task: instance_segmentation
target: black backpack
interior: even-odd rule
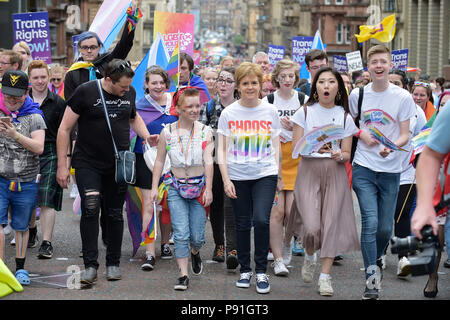
[[[305,98],[305,94],[303,92],[299,92],[298,90],[298,96],[300,104],[301,107],[304,103]],[[271,94],[267,95],[267,99],[270,104],[273,104],[274,100],[274,95],[273,93],[269,93]]]

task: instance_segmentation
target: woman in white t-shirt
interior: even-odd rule
[[[240,279],[236,282],[236,286],[242,288],[249,288],[252,275],[250,261],[250,239],[253,220],[255,253],[256,288],[258,293],[270,293],[270,287],[266,273],[270,237],[269,232],[270,214],[276,189],[282,190],[281,167],[278,160],[280,156],[279,144],[280,122],[277,110],[274,106],[260,100],[259,96],[262,85],[262,70],[258,65],[244,62],[236,69],[235,76],[236,85],[241,98],[223,110],[219,119],[218,132],[219,141],[218,152],[219,167],[222,175],[225,193],[231,200],[236,221],[236,237],[238,260],[241,266],[240,271]]]
[[[293,194],[294,186],[297,175],[297,170],[300,158],[293,159],[291,155],[293,150],[292,142],[293,124],[290,119],[305,101],[306,96],[302,93],[295,90],[300,80],[299,73],[299,65],[295,62],[289,59],[283,59],[276,64],[272,72],[271,82],[278,90],[262,99],[272,104],[277,108],[281,123],[280,142],[282,157],[282,177],[284,185],[283,189],[277,193],[270,217],[270,245],[274,259],[272,265],[275,275],[280,276],[285,276],[289,274],[287,266],[290,262],[292,256],[291,239],[284,238],[284,220],[288,220],[293,200]]]
[[[349,160],[353,134],[358,131],[348,111],[348,99],[343,79],[335,69],[328,67],[324,67],[319,70],[314,79],[311,90],[311,95],[307,103],[295,113],[292,119],[294,123],[293,140],[294,146],[306,134],[318,127],[332,124],[344,127],[343,139],[330,142],[321,147],[316,153],[303,154],[298,169],[298,178],[295,183],[294,192],[294,201],[289,219],[286,228],[286,237],[298,236],[305,248],[305,259],[301,273],[303,281],[312,282],[316,265],[317,256],[316,251],[320,249],[320,254],[322,269],[318,283],[320,295],[333,296],[330,273],[335,256],[342,253],[360,250],[354,215],[352,198],[344,163]]]

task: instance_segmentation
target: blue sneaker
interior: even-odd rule
[[[240,288],[249,288],[250,286],[250,280],[252,276],[252,272],[249,272],[245,273],[241,273],[240,275],[240,279],[236,282],[236,286]]]
[[[304,249],[302,245],[299,241],[295,241],[292,250],[292,254],[296,256],[304,256]]]
[[[267,275],[264,273],[257,273],[256,276],[256,290],[257,292],[262,294],[269,293],[270,291],[270,285],[268,279],[268,275]]]

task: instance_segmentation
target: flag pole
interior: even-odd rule
[[[177,47],[178,45],[178,57],[177,72],[178,76],[177,83],[177,89],[179,86],[180,70],[180,53],[181,55],[180,46],[180,30],[178,30]]]

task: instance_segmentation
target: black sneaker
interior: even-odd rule
[[[191,265],[193,274],[198,275],[200,275],[202,272],[203,267],[202,262],[200,255],[200,252],[194,255],[191,251]]]
[[[364,300],[378,300],[379,298],[379,290],[375,288],[369,289],[370,288],[366,286],[362,298]]]
[[[233,251],[228,252],[226,260],[227,270],[234,270],[238,267],[239,263],[238,261],[237,254],[236,250],[231,250]]]
[[[162,245],[161,246],[161,259],[166,260],[172,259],[173,257],[172,251],[171,250],[169,244],[164,244]]]
[[[142,265],[141,268],[141,270],[148,271],[150,271],[154,269],[155,263],[155,257],[154,259],[153,255],[147,255],[146,260]]]
[[[29,228],[29,238],[27,247],[29,248],[33,248],[37,246],[38,242],[37,229],[37,227],[33,228]]]
[[[224,252],[224,246],[222,245],[216,245],[213,254],[212,260],[217,262],[221,263],[225,261]]]
[[[38,259],[51,259],[53,255],[53,248],[51,244],[51,242],[44,240],[41,245],[39,249]]]
[[[189,280],[188,276],[184,276],[179,278],[178,278],[177,282],[174,287],[175,290],[179,290],[183,291],[188,289],[189,281]]]

